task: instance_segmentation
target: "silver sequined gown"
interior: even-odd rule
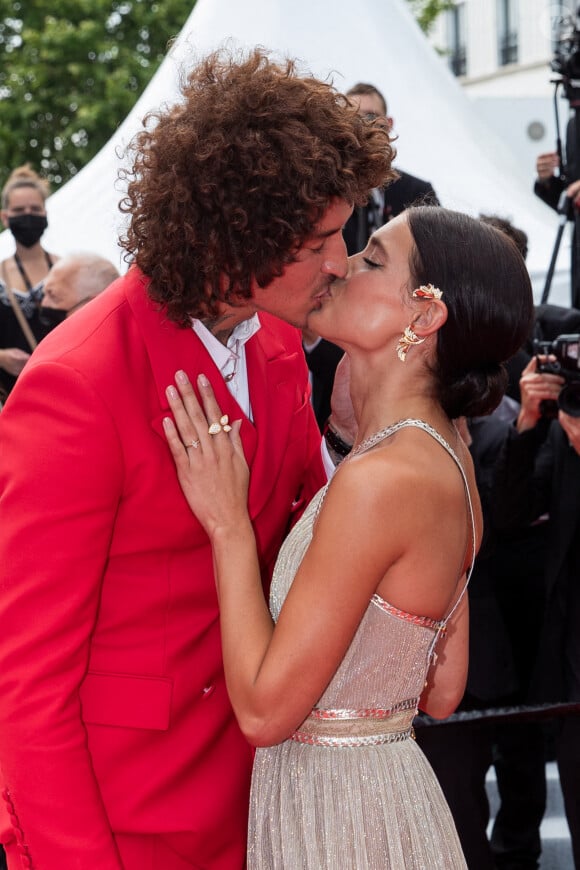
[[[375,594],[372,599],[342,663],[310,716],[291,738],[276,746],[257,749],[252,780],[248,857],[248,870],[426,870],[467,868],[451,815],[432,769],[411,735],[411,725],[424,684],[434,641],[444,623],[399,612]],[[312,535],[312,528],[325,488],[314,499],[281,548],[273,579],[269,608],[276,620]],[[423,422],[405,420],[402,425],[416,425],[433,435],[458,462],[451,448]],[[386,438],[395,428],[391,427],[378,435]]]

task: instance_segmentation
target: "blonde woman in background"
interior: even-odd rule
[[[50,192],[49,184],[27,164],[17,168],[12,172],[2,190],[0,218],[5,227],[11,231],[15,241],[15,252],[0,263],[0,397],[9,393],[28,359],[35,344],[43,334],[38,315],[44,281],[52,265],[58,260],[57,256],[46,251],[41,244],[41,238],[47,227],[45,202]]]

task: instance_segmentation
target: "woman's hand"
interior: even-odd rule
[[[184,371],[178,371],[175,377],[177,388],[169,386],[166,392],[175,422],[169,418],[164,419],[164,431],[176,465],[178,479],[191,509],[211,539],[222,531],[227,534],[239,531],[241,525],[248,522],[247,502],[249,473],[240,437],[241,419],[232,423],[222,414],[208,380],[204,375],[199,375],[197,384],[203,403],[203,410]]]

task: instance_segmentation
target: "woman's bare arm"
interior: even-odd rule
[[[269,745],[285,739],[303,721],[322,694],[340,664],[375,591],[385,588],[385,579],[394,565],[395,589],[410,589],[414,601],[429,600],[431,607],[444,608],[453,590],[438,590],[438,579],[429,577],[427,592],[422,595],[425,573],[414,568],[428,557],[415,554],[419,542],[424,542],[433,511],[418,514],[413,503],[401,498],[401,492],[413,491],[417,484],[416,456],[407,457],[407,447],[379,449],[342,465],[333,479],[315,526],[314,534],[295,577],[275,628],[263,596],[255,539],[247,510],[248,471],[236,423],[228,434],[208,435],[208,420],[218,420],[221,414],[208,383],[198,384],[204,404],[203,412],[190,384],[179,384],[183,403],[174,388],[167,393],[181,438],[170,421],[166,423],[166,432],[186,499],[212,540],[220,608],[224,664],[228,688],[236,715],[247,738],[256,745]]]

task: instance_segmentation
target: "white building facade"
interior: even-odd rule
[[[535,175],[535,159],[540,152],[556,150],[555,82],[559,77],[550,67],[556,55],[556,35],[571,32],[580,24],[577,13],[580,4],[567,0],[457,0],[453,10],[441,14],[434,27],[430,40],[456,75],[484,120],[491,125],[513,152],[523,169],[530,174],[530,185]],[[562,137],[570,110],[570,101],[559,86],[556,102]],[[577,30],[571,45],[559,45],[567,59],[580,47],[580,34]]]

